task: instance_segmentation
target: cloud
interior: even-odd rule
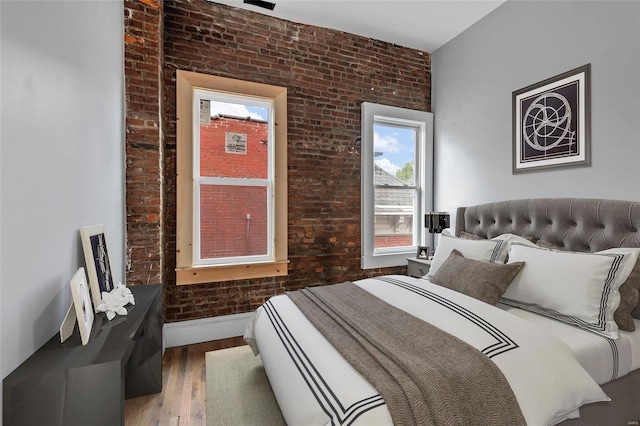
[[[393,163],[388,159],[387,158],[383,158],[379,160],[375,160],[375,164],[377,165],[390,174],[394,176],[396,175],[396,173],[401,167]]]
[[[390,135],[386,135],[381,137],[377,132],[374,132],[374,150],[385,153],[392,152],[400,152],[400,141],[394,136]]]
[[[211,116],[220,115],[218,114],[226,115],[230,115],[240,117],[250,117],[254,119],[266,121],[266,117],[261,116],[261,115],[254,111],[252,111],[244,105],[211,101]]]

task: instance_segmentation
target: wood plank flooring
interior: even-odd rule
[[[163,389],[161,393],[125,400],[125,426],[165,426],[206,426],[206,397],[205,352],[239,346],[245,344],[241,336],[226,339],[166,349],[163,359]]]

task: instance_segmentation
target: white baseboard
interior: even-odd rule
[[[242,336],[248,323],[253,316],[253,312],[200,319],[168,323],[164,324],[163,329],[163,348],[174,347],[238,336]]]

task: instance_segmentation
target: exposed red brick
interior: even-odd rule
[[[125,73],[127,92],[127,239],[130,266],[127,277],[129,283],[165,282],[165,321],[175,321],[251,311],[273,295],[306,286],[333,283],[387,273],[402,273],[403,267],[362,271],[360,265],[360,153],[353,142],[360,133],[360,104],[365,101],[430,111],[431,106],[430,57],[428,53],[341,32],[299,24],[203,0],[174,0],[161,3],[153,0],[125,0],[125,33],[146,43],[125,43]],[[289,276],[184,286],[175,286],[176,186],[176,136],[175,69],[191,71],[288,87],[288,228]]]
[[[124,40],[126,44],[136,43],[140,44],[144,44],[144,39],[140,37],[136,37],[126,34],[125,33]]]

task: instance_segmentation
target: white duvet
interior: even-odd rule
[[[621,377],[636,369],[640,368],[640,320],[634,320],[636,325],[636,332],[619,331],[619,339],[613,339],[594,333],[527,311],[505,305],[497,304],[500,308],[529,322],[534,324],[559,338],[569,346],[579,362],[597,383],[601,385]]]
[[[391,304],[458,337],[490,357],[504,374],[513,391],[528,425],[550,425],[577,416],[579,407],[586,403],[610,400],[577,361],[568,346],[552,334],[508,312],[424,280],[400,275],[394,275],[355,281],[356,285]],[[313,326],[286,295],[274,297],[257,310],[245,333],[245,338],[261,356],[274,393],[287,423],[292,426],[333,425],[392,425],[391,417],[380,395],[337,351]]]

